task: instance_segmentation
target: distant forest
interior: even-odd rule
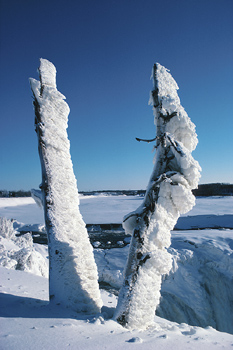
[[[31,195],[31,191],[23,191],[25,190],[14,191],[0,190],[0,196],[1,198],[6,197],[4,198],[20,197],[30,197]]]
[[[233,196],[233,184],[221,183],[212,183],[210,184],[203,184],[199,185],[197,189],[193,190],[193,194],[197,197],[204,196],[204,197],[213,196]],[[131,195],[129,196],[135,195],[144,196],[146,191],[144,190],[99,190],[97,191],[79,191],[80,194],[87,195],[96,195],[102,193],[108,195]],[[32,192],[22,190],[14,191],[0,190],[0,197],[10,198],[15,197],[30,197]]]

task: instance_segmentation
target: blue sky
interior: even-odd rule
[[[181,103],[196,126],[199,142],[198,146],[193,154],[203,169],[200,183],[221,182],[233,182],[233,115],[233,0],[227,0],[78,0],[74,1],[46,0],[1,0],[0,5],[1,40],[0,47],[0,110],[1,116],[0,159],[0,189],[12,190],[37,188],[41,181],[41,173],[37,145],[37,137],[34,131],[34,114],[28,77],[38,78],[37,70],[40,57],[50,60],[57,68],[57,89],[64,94],[70,107],[68,134],[71,144],[71,154],[79,190],[110,189],[145,189],[153,167],[152,144],[137,143],[134,137],[153,138],[155,134],[152,109],[148,105],[149,93],[152,88],[150,77],[153,64],[158,62],[168,68],[178,84]]]

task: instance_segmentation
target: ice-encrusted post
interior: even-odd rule
[[[30,78],[30,84],[34,96],[35,126],[38,138],[38,146],[42,171],[42,182],[41,187],[43,199],[45,221],[48,238],[49,260],[49,287],[50,301],[73,309],[78,312],[96,313],[100,311],[102,304],[98,283],[98,277],[97,268],[85,224],[79,210],[79,198],[76,180],[73,171],[73,167],[70,154],[70,145],[66,131],[68,121],[69,105],[64,101],[65,97],[56,89],[56,67],[46,59],[41,59],[39,70],[40,81]]]
[[[180,214],[187,212],[195,205],[195,199],[191,190],[197,187],[201,168],[191,155],[197,144],[197,136],[195,132],[195,126],[191,121],[181,104],[177,92],[178,86],[166,68],[157,63],[153,66],[152,76],[154,83],[154,89],[151,93],[150,103],[153,107],[154,113],[154,120],[156,127],[156,145],[155,164],[142,205],[135,212],[128,214],[122,222],[126,232],[132,235],[128,259],[124,273],[125,277],[119,296],[115,315],[115,319],[125,327],[142,329],[147,327],[153,323],[156,308],[159,304],[162,276],[170,271],[172,262],[170,254],[166,250],[170,245],[170,232],[174,227]]]

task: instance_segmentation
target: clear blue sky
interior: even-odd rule
[[[220,182],[233,182],[233,0],[81,0],[66,1],[56,0],[1,0],[0,7],[1,16],[0,91],[1,134],[0,141],[0,189],[12,190],[37,188],[41,181],[41,173],[37,145],[37,137],[34,131],[34,114],[28,77],[38,78],[37,70],[40,57],[50,60],[57,68],[57,89],[66,96],[70,109],[68,133],[71,144],[71,154],[79,190],[108,189],[142,189],[146,187],[153,167],[152,144],[137,143],[134,137],[153,138],[155,134],[152,109],[148,105],[149,93],[152,88],[150,78],[153,62],[158,62],[168,68],[178,84],[181,103],[196,126],[199,142],[197,149],[193,154],[203,168],[201,183]]]

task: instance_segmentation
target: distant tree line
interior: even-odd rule
[[[6,197],[4,198],[20,197],[30,197],[31,195],[31,191],[23,191],[25,190],[14,191],[0,190],[0,197],[2,198]]]
[[[208,197],[209,196],[232,196],[233,194],[233,184],[221,183],[211,183],[209,184],[204,184],[198,185],[198,188],[193,190],[193,194],[197,197],[198,196],[204,196]]]
[[[223,183],[211,183],[209,184],[204,184],[198,185],[197,189],[192,190],[193,194],[197,197],[204,196],[204,197],[213,196],[233,196],[233,184]],[[97,191],[80,191],[81,194],[86,195],[94,195],[104,193],[102,194],[111,195],[123,195],[130,196],[134,195],[137,196],[144,196],[147,190],[99,190]]]
[[[221,183],[211,183],[209,184],[204,184],[198,185],[197,189],[192,190],[193,194],[197,197],[204,196],[233,196],[233,184]],[[147,190],[100,190],[98,191],[80,191],[81,194],[86,195],[94,195],[104,193],[102,194],[111,195],[125,195],[130,196],[135,195],[140,196],[144,196]]]
[[[111,195],[120,195],[133,196],[135,195],[140,196],[144,196],[146,191],[144,190],[99,190],[95,191],[79,191],[80,194],[87,195],[96,195],[100,194]]]
[[[199,188],[192,190],[193,194],[197,197],[204,196],[204,197],[213,196],[233,196],[233,184],[221,183],[211,183],[209,184],[202,184],[197,187]],[[113,195],[140,196],[144,197],[146,190],[98,190],[96,191],[81,191],[78,193],[85,195],[96,195],[100,194]],[[0,190],[0,197],[2,198],[7,197],[5,198],[18,197],[30,197],[32,192],[23,190],[15,191]]]

